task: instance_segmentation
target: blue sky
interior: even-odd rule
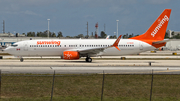
[[[89,33],[95,32],[95,25],[98,21],[99,25],[99,33],[104,30],[104,24],[106,25],[105,32],[109,35],[114,35],[114,32],[116,32],[116,24],[117,26],[116,20],[119,19],[119,35],[128,33],[141,34],[145,32],[162,12],[166,8],[172,9],[171,15],[167,30],[169,29],[176,31],[180,31],[180,11],[179,13],[180,8],[179,3],[180,5],[180,0],[0,0],[0,10],[1,34],[2,30],[2,23],[5,19],[5,31],[8,32],[14,33],[14,31],[17,33],[26,33],[32,31],[37,32],[44,31],[48,29],[48,23],[47,19],[50,19],[50,31],[56,33],[60,31],[62,32],[64,36],[75,36],[79,34],[83,34],[86,35],[86,27],[87,21],[89,24]]]

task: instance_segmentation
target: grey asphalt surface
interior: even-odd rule
[[[0,60],[0,68],[3,74],[4,73],[26,73],[45,74],[51,74],[55,71],[60,74],[74,74],[95,73],[102,74],[103,72],[107,74],[151,74],[153,69],[153,73],[158,74],[180,74],[180,60],[95,60],[91,63],[88,63],[83,60],[49,60],[51,59],[43,60],[40,59],[36,60],[26,60],[23,62],[18,61],[20,60],[6,59],[2,59],[4,60]],[[149,66],[149,62],[151,62],[151,66]]]

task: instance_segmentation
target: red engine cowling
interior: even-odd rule
[[[79,59],[80,57],[79,56],[79,52],[73,51],[64,51],[63,54],[62,59],[70,60]]]

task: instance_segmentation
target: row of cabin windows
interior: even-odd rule
[[[61,45],[30,45],[30,47],[61,47]],[[110,45],[80,45],[80,47],[108,47],[112,45]],[[134,45],[118,45],[118,47],[134,47]],[[69,47],[77,47],[77,45],[69,45]],[[63,46],[66,47],[66,45]]]
[[[80,45],[80,47],[109,47],[111,45]]]
[[[30,47],[61,47],[61,45],[30,45]]]
[[[134,47],[134,45],[117,45],[120,47]]]

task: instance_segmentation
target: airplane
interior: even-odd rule
[[[73,60],[78,59],[82,57],[86,57],[85,60],[87,62],[92,62],[92,58],[90,57],[99,56],[119,56],[126,55],[135,54],[147,51],[153,50],[160,47],[164,46],[168,40],[164,40],[164,38],[167,26],[169,21],[171,10],[172,9],[165,9],[161,14],[150,27],[144,34],[127,39],[121,39],[121,35],[116,39],[64,39],[53,39],[55,40],[49,39],[42,39],[32,40],[22,41],[15,43],[11,46],[7,47],[4,51],[15,56],[16,56],[20,57],[20,61],[23,62],[23,57],[28,56],[59,56],[63,59],[68,60]]]

